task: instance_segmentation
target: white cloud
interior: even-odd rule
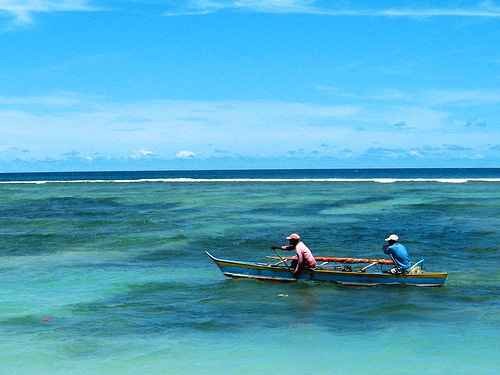
[[[183,12],[183,15],[198,14],[203,11],[207,13],[227,9],[234,9],[261,12],[277,13],[292,12],[302,12],[306,13],[315,9],[311,7],[316,1],[314,0],[231,0],[196,0],[190,9],[197,9],[198,13],[196,11],[188,12],[190,11]],[[172,13],[168,15],[176,15]]]
[[[131,155],[130,154],[130,158],[135,159],[146,159],[151,157],[154,155],[152,151],[142,150],[143,149],[136,151]]]
[[[28,97],[0,97],[0,105],[9,106],[19,105],[18,106],[24,105],[31,106],[35,105],[40,106],[70,106],[82,104],[87,100],[92,98],[73,93],[65,92],[53,95],[40,96]]]
[[[44,13],[55,12],[84,11],[91,11],[97,9],[90,5],[91,0],[12,0],[0,0],[0,15],[5,14],[9,15],[14,18],[17,24],[28,24],[32,22],[32,17],[33,13],[44,12]]]
[[[239,10],[252,12],[273,13],[289,13],[312,14],[328,16],[345,17],[386,17],[390,18],[399,17],[425,18],[432,17],[479,17],[496,18],[500,17],[500,9],[494,6],[488,1],[483,2],[478,5],[465,8],[458,7],[452,2],[447,7],[445,3],[441,8],[416,7],[414,8],[387,8],[383,9],[371,8],[361,8],[353,6],[347,8],[343,8],[336,2],[322,2],[314,0],[235,0],[231,1],[225,0],[198,0],[190,7],[175,10],[164,14],[169,16],[176,15],[194,15],[211,13],[223,10]]]
[[[324,2],[313,0],[197,0],[193,1],[176,2],[172,5],[167,2],[163,5],[169,10],[164,12],[164,16],[194,16],[208,14],[224,10],[234,10],[265,13],[289,13],[306,14],[341,17],[385,17],[389,18],[398,17],[426,18],[431,17],[477,17],[496,18],[500,17],[500,8],[495,6],[489,1],[482,2],[475,6],[470,6],[466,8],[458,7],[451,2],[447,5],[443,4],[441,8],[427,8],[423,7],[405,8],[362,8],[354,6],[341,8],[342,3],[334,2]],[[34,14],[40,13],[108,10],[109,4],[101,0],[101,8],[95,5],[100,1],[84,0],[0,0],[0,17],[5,16],[13,18],[18,25],[26,25],[32,23]],[[128,7],[145,7],[144,2],[126,2]]]
[[[206,10],[203,10],[199,11],[179,11],[167,12],[162,15],[166,17],[186,16],[197,16],[202,15],[213,14],[214,12],[215,11]]]
[[[185,151],[181,151],[176,154],[176,157],[182,159],[190,159],[196,156],[195,153],[190,151],[184,150]]]
[[[415,150],[410,150],[409,153],[411,156],[423,157],[423,156],[419,151]]]
[[[423,101],[436,104],[460,104],[470,106],[480,104],[491,104],[500,103],[500,90],[495,89],[483,90],[477,89],[479,90],[433,90],[423,94],[421,97]]]
[[[193,147],[203,152],[214,151],[208,144],[217,144],[219,148],[231,153],[255,150],[255,144],[266,145],[291,141],[300,142],[298,135],[305,131],[311,135],[308,127],[318,125],[323,126],[336,119],[345,120],[355,115],[359,109],[354,106],[335,106],[272,101],[158,101],[117,103],[95,98],[80,98],[78,103],[73,101],[74,95],[67,100],[59,96],[57,100],[34,98],[0,98],[0,135],[15,147],[31,149],[33,157],[56,157],[69,148],[84,154],[99,153],[116,157],[131,157],[124,150],[139,150],[132,154],[134,158],[146,157],[145,150],[163,150],[175,148],[188,150]],[[321,137],[327,130],[320,130],[317,137]],[[137,119],[141,119],[141,126],[137,129]],[[169,157],[163,151],[159,157]],[[146,143],[149,149],[141,148]],[[316,145],[325,142],[321,139]],[[125,129],[135,131],[116,131]],[[337,133],[342,134],[341,128]]]
[[[379,89],[372,92],[360,92],[356,93],[343,91],[339,89],[317,86],[316,89],[329,93],[333,96],[355,100],[382,102],[417,103],[432,106],[449,104],[454,105],[468,106],[494,104],[500,103],[500,90],[496,89],[477,89],[467,90],[461,89],[449,90],[445,89],[441,90],[414,90],[406,91],[386,89]]]
[[[485,159],[485,157],[481,154],[477,153],[479,154],[469,155],[471,156],[465,156],[468,158],[472,160],[478,160]]]
[[[355,155],[374,154],[389,158],[411,156],[426,159],[430,154],[418,150],[441,148],[443,153],[456,157],[458,152],[479,153],[488,159],[492,153],[492,144],[498,144],[499,134],[494,121],[488,118],[490,126],[465,126],[466,120],[460,121],[453,109],[447,108],[446,112],[424,106],[414,107],[401,103],[371,102],[354,105],[325,105],[276,101],[167,101],[111,102],[97,98],[79,98],[76,106],[62,96],[54,100],[41,100],[37,98],[0,99],[0,131],[5,143],[20,150],[30,149],[29,157],[37,160],[60,157],[61,153],[73,150],[81,155],[98,155],[122,160],[199,159],[199,155],[214,157],[237,154],[242,157],[255,158],[262,153],[269,157],[285,156],[288,150],[316,150],[321,146],[321,155],[327,157],[340,157],[340,150],[347,148]],[[393,124],[400,124],[405,131],[397,131]],[[379,147],[376,153],[368,150],[375,144]],[[167,150],[183,150],[176,154]],[[4,150],[2,158],[10,158]]]
[[[460,8],[448,9],[443,8],[417,9],[390,9],[378,11],[375,11],[373,15],[393,17],[436,17],[443,16],[466,17],[485,17],[496,18],[500,17],[500,12],[496,9],[487,7],[485,8],[476,8],[464,9]]]

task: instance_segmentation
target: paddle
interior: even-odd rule
[[[289,267],[285,260],[281,255],[275,248],[274,250],[279,257],[281,261],[285,264],[288,269],[292,274],[293,277],[296,278],[297,278],[294,274],[294,273],[290,266]]]

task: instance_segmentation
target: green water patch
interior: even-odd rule
[[[100,198],[74,197],[48,197],[34,199],[24,200],[3,208],[2,213],[3,217],[32,219],[47,218],[55,218],[63,216],[68,217],[84,217],[88,218],[95,217],[108,216],[114,213],[119,204],[116,197]]]
[[[90,323],[90,333],[94,335],[141,335],[162,334],[167,332],[209,330],[237,328],[230,323],[220,319],[221,311],[202,308],[200,303],[210,291],[210,287],[204,286],[194,287],[183,282],[167,281],[130,285],[125,292],[104,300],[99,300],[91,303],[77,304],[72,307],[72,315],[79,317]]]

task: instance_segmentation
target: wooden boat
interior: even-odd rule
[[[283,282],[287,283],[301,280],[320,281],[325,281],[348,285],[393,285],[432,286],[443,286],[448,273],[440,272],[426,272],[422,271],[423,260],[413,264],[408,273],[402,274],[391,274],[386,271],[394,266],[393,260],[375,259],[363,259],[328,257],[315,257],[318,263],[318,267],[301,271],[296,279],[286,261],[296,259],[292,257],[283,258],[279,257],[266,257],[271,260],[265,263],[235,261],[219,259],[206,252],[206,253],[217,265],[225,276],[232,278],[244,278],[255,279],[264,281]]]

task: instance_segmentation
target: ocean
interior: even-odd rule
[[[0,375],[109,374],[276,374],[500,374],[500,169],[361,169],[357,170],[137,171],[133,172],[0,173]],[[437,288],[391,286],[357,287],[311,282],[284,284],[226,278],[204,252],[224,259],[262,261],[274,253],[269,246],[286,244],[285,236],[296,231],[316,256],[384,258],[381,247],[389,233],[397,233],[414,261],[425,259],[425,270],[449,272],[445,286]]]

